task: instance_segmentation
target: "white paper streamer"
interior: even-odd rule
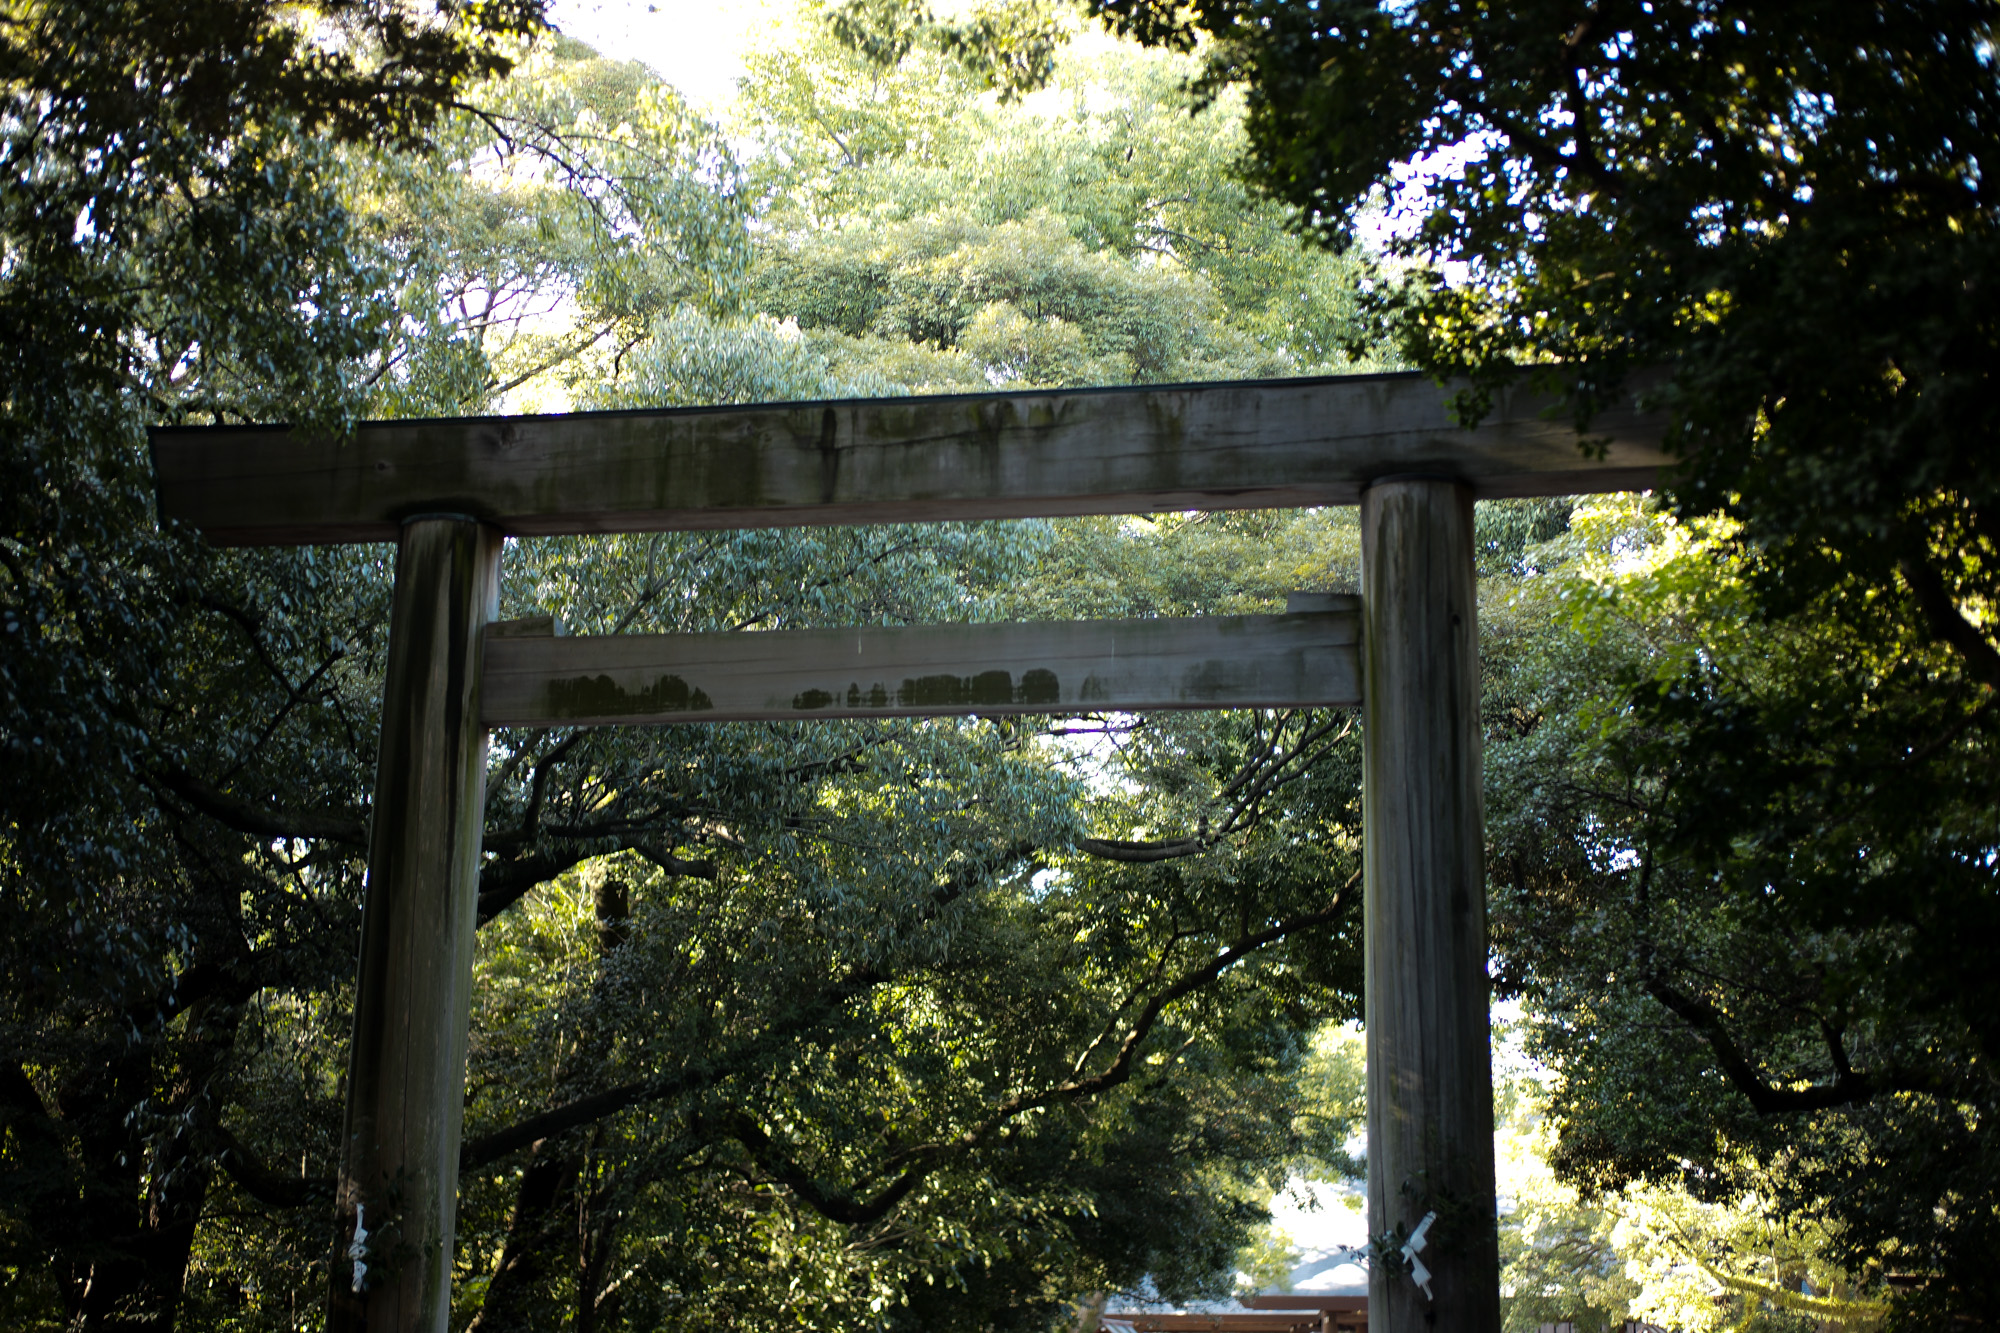
[[[1431,1273],[1416,1255],[1427,1245],[1426,1234],[1429,1227],[1437,1218],[1433,1210],[1427,1213],[1414,1229],[1402,1248],[1402,1254],[1409,1264],[1412,1280],[1423,1292],[1427,1299],[1435,1299],[1431,1286]]]
[[[346,1252],[352,1263],[352,1291],[357,1294],[363,1293],[367,1266],[365,1260],[368,1254],[367,1240],[369,1235],[364,1223],[364,1210],[362,1205],[357,1204],[355,1229],[353,1239]]]

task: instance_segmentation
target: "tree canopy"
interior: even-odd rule
[[[1682,530],[1625,529],[1626,554],[1692,539],[1691,552],[1636,581],[1601,575],[1602,597],[1623,608],[1547,645],[1508,647],[1510,710],[1494,716],[1496,925],[1503,983],[1531,1001],[1556,1083],[1557,1159],[1568,1179],[1595,1189],[1673,1177],[1714,1192],[1750,1185],[1788,1216],[1823,1228],[1836,1251],[1895,1280],[1898,1318],[1991,1317],[1995,1169],[1995,929],[2000,923],[1994,700],[2000,681],[2000,469],[1994,465],[2000,212],[1990,179],[2000,137],[2000,79],[1991,0],[1829,6],[1704,0],[1377,3],[1373,0],[1091,0],[1079,7],[1143,42],[1197,54],[1197,92],[1245,98],[1243,173],[1336,251],[1383,237],[1362,322],[1426,371],[1469,376],[1468,415],[1498,378],[1526,373],[1563,392],[1581,421],[1619,384],[1642,383],[1671,413],[1680,466],[1661,493]],[[941,22],[910,0],[851,0],[849,22],[930,34],[940,48],[981,51],[977,24]],[[994,80],[1032,81],[1017,57],[990,63]]]
[[[1549,674],[1494,719],[1499,776],[1493,873],[1503,982],[1530,999],[1557,1083],[1558,1161],[1568,1178],[1599,1188],[1669,1177],[1717,1191],[1749,1181],[1794,1217],[1815,1219],[1854,1266],[1875,1263],[1898,1279],[1902,1317],[1991,1312],[1995,1161],[1995,930],[2000,924],[1994,697],[2000,686],[2000,471],[1993,464],[2000,210],[1992,191],[2000,106],[1992,3],[1746,4],[1717,0],[1522,4],[1103,0],[1088,7],[1142,40],[1202,53],[1201,86],[1246,97],[1246,173],[1335,248],[1351,245],[1369,209],[1389,209],[1388,259],[1367,300],[1368,315],[1419,367],[1483,384],[1523,369],[1566,391],[1580,419],[1618,383],[1653,375],[1683,463],[1663,495],[1696,544],[1588,612],[1580,638],[1517,648]],[[1628,560],[1676,540],[1628,531]],[[1587,677],[1618,682],[1612,693],[1557,685]]]
[[[380,341],[378,278],[341,184],[340,145],[376,141],[416,148],[469,85],[506,70],[514,43],[540,26],[540,3],[151,3],[10,3],[0,15],[0,359],[0,892],[7,944],[6,1057],[0,1064],[0,1113],[7,1127],[7,1317],[106,1326],[131,1308],[172,1315],[203,1190],[173,1109],[154,1117],[152,1098],[178,1083],[198,1090],[210,1066],[155,1058],[166,1029],[200,1030],[259,984],[217,943],[221,922],[262,909],[236,858],[208,839],[180,840],[168,812],[192,745],[250,743],[266,722],[295,714],[283,667],[262,673],[227,654],[183,671],[203,634],[227,636],[245,571],[157,530],[142,429],[155,420],[283,415],[335,429],[358,407],[358,383]],[[316,598],[325,565],[306,557],[277,570],[261,591],[280,600]],[[305,767],[299,783],[322,794],[339,789],[340,773]],[[329,625],[301,631],[324,647],[367,628]],[[207,696],[241,689],[218,729]],[[341,723],[322,713],[308,730]]]
[[[711,125],[643,70],[543,34],[534,3],[38,4],[0,15],[1,244],[0,819],[0,1308],[15,1327],[294,1327],[318,1319],[390,577],[380,549],[220,552],[154,522],[141,432],[148,423],[285,419],[332,432],[356,418],[1295,373],[1400,362],[1486,384],[1526,367],[1581,414],[1638,374],[1673,412],[1683,468],[1657,502],[1483,506],[1480,515],[1496,979],[1524,1003],[1558,1187],[1627,1202],[1778,1320],[1811,1313],[1782,1282],[1835,1282],[1855,1309],[1988,1317],[1995,1241],[1996,710],[2000,657],[1992,426],[1994,6],[1982,3],[1785,4],[1103,3],[1083,7],[1169,52],[1081,55],[1066,3],[976,7],[947,22],[904,0],[827,5],[752,59],[737,121]],[[1090,1290],[1221,1291],[1288,1175],[1353,1173],[1354,1071],[1314,1042],[1326,1022],[1358,1017],[1358,747],[1338,716],[1254,714],[502,734],[493,749],[461,1222],[459,1317],[488,1330],[791,1318],[835,1328],[1044,1327]],[[514,542],[502,600],[597,632],[1241,611],[1354,579],[1352,516],[1314,512]],[[1600,1214],[1552,1221],[1585,1268],[1603,1257]],[[1559,1284],[1554,1252],[1526,1239],[1513,1271]],[[1383,218],[1384,255],[1351,243]],[[1771,1266],[1728,1259],[1769,1239]]]
[[[897,141],[937,146],[826,166],[812,117],[779,94],[787,70],[832,88],[864,67],[816,27],[770,55],[752,159],[641,69],[533,32],[531,7],[198,7],[129,39],[77,6],[46,4],[8,29],[20,53],[129,69],[155,45],[253,73],[220,123],[181,124],[170,62],[123,132],[153,156],[105,164],[31,116],[67,73],[18,77],[0,300],[9,314],[5,633],[4,1010],[0,1108],[0,1307],[13,1327],[287,1328],[315,1323],[330,1273],[326,1212],[337,1141],[391,571],[379,548],[220,552],[154,522],[141,429],[149,423],[283,419],[333,432],[357,416],[754,400],[998,383],[1321,365],[1351,304],[1345,264],[1294,242],[1215,173],[1230,127],[1099,142],[1156,96],[1131,92],[1062,112],[909,99]],[[1353,1016],[1358,994],[1356,746],[1341,717],[1306,713],[501,734],[493,747],[456,1286],[461,1317],[487,1330],[801,1318],[827,1328],[1044,1326],[1082,1292],[1151,1284],[1168,1295],[1224,1290],[1273,1190],[1295,1171],[1347,1172],[1355,1099],[1309,1090],[1321,1024]],[[1353,533],[1338,515],[1255,516],[519,541],[507,551],[503,606],[596,632],[1247,610],[1352,577]],[[1052,182],[1100,181],[992,206],[962,187],[993,140]],[[888,251],[845,224],[922,170],[939,175]],[[846,321],[837,311],[887,280],[896,317]],[[23,194],[41,178],[78,184],[65,212]],[[1127,232],[1167,215],[1198,247]],[[1265,264],[1304,314],[1276,319]]]

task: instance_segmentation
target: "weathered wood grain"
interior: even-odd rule
[[[1482,496],[1545,495],[1649,488],[1666,460],[1658,448],[1665,424],[1628,403],[1601,415],[1591,432],[1607,444],[1601,458],[1585,458],[1570,423],[1541,420],[1546,401],[1521,387],[1496,394],[1491,414],[1472,431],[1452,422],[1448,392],[1413,374],[1246,382],[366,424],[348,442],[297,439],[283,426],[162,429],[152,435],[160,514],[193,525],[222,546],[394,540],[400,521],[428,511],[472,514],[513,535],[843,524],[1357,503],[1362,487],[1385,475],[1419,473],[1463,479]]]
[[[1378,1333],[1500,1333],[1489,1039],[1478,645],[1470,489],[1443,482],[1404,479],[1376,485],[1362,502],[1365,689],[1363,765],[1369,1232],[1413,1232],[1428,1212],[1438,1214],[1419,1257],[1431,1274],[1431,1298],[1395,1264],[1375,1263],[1370,1270],[1370,1326]]]
[[[496,611],[500,538],[492,529],[466,519],[436,518],[410,523],[403,533],[396,574],[349,1069],[344,1151],[338,1193],[342,1252],[332,1266],[328,1329],[340,1333],[443,1333],[448,1328],[476,902],[483,830],[487,735],[476,719],[482,628]],[[367,1231],[364,1290],[357,1294],[345,1250],[354,1239],[358,1207]]]
[[[1321,1333],[1322,1329],[1366,1329],[1365,1312],[1295,1309],[1288,1312],[1252,1311],[1224,1311],[1181,1313],[1126,1311],[1107,1314],[1102,1318],[1130,1325],[1135,1333]]]
[[[955,625],[644,636],[490,638],[486,641],[482,712],[486,724],[534,726],[1061,712],[1357,704],[1360,700],[1357,611],[1342,609],[1270,616]]]

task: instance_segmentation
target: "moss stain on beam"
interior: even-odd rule
[[[1010,673],[1000,669],[969,676],[938,674],[904,680],[892,693],[879,681],[864,689],[858,682],[850,684],[843,695],[813,688],[795,695],[790,706],[797,712],[811,713],[842,703],[849,709],[909,709],[1039,705],[1058,707],[1062,704],[1060,682],[1056,674],[1043,668],[1025,671],[1017,685]]]
[[[988,715],[1065,710],[1319,705],[1351,706],[1360,700],[1357,612],[1338,610],[1284,615],[1156,620],[847,628],[681,636],[489,637],[482,717],[495,726],[599,725],[874,716]]]
[[[662,674],[653,685],[632,692],[623,688],[607,674],[551,680],[548,684],[549,710],[557,717],[575,719],[713,711],[713,701],[703,690],[690,685],[678,675]]]
[[[1154,487],[1165,490],[1179,488],[1184,482],[1184,454],[1188,441],[1185,417],[1186,405],[1184,396],[1162,393],[1147,396],[1145,410],[1150,428],[1147,459]]]

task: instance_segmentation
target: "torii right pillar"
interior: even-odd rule
[[[1364,849],[1369,1229],[1378,1247],[1370,1266],[1370,1333],[1496,1333],[1500,1330],[1484,874],[1480,699],[1471,490],[1450,478],[1396,477],[1377,481],[1362,496],[1364,620]],[[1401,1243],[1422,1226],[1422,1245],[1410,1252]]]

